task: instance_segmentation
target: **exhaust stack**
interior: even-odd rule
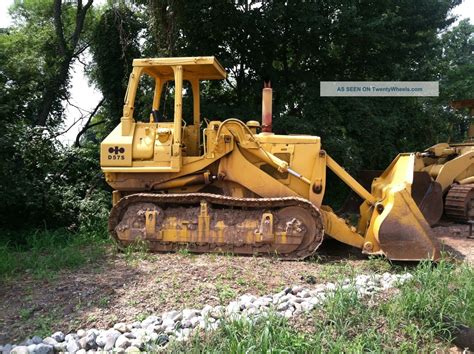
[[[268,82],[264,82],[264,87],[262,93],[262,132],[271,133],[272,131],[272,90],[270,81]]]

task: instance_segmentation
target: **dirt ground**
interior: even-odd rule
[[[447,221],[443,221],[432,229],[442,245],[442,249],[452,255],[456,258],[467,262],[474,265],[474,239],[468,238],[469,232],[469,226],[465,224],[457,224]],[[473,231],[473,238],[474,236],[474,229]]]
[[[333,281],[367,271],[392,271],[390,263],[382,259],[368,259],[355,249],[330,240],[325,240],[316,258],[300,262],[284,261],[268,258],[241,257],[226,255],[193,255],[182,252],[178,254],[138,254],[130,255],[118,254],[110,250],[107,255],[94,266],[60,273],[52,280],[40,280],[27,276],[21,276],[0,286],[0,343],[17,342],[32,334],[46,335],[58,330],[69,331],[85,328],[104,328],[119,322],[131,322],[143,319],[152,313],[161,313],[166,310],[188,308],[202,308],[205,304],[216,305],[220,303],[224,304],[245,293],[260,295],[277,292],[287,285]],[[474,264],[474,239],[467,239],[468,226],[444,223],[434,229],[445,250],[457,258]]]

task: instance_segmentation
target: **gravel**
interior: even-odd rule
[[[205,305],[201,310],[193,309],[176,310],[165,312],[160,315],[151,315],[142,321],[129,324],[121,322],[116,324],[111,328],[102,330],[94,329],[80,329],[75,333],[70,333],[66,335],[62,332],[56,332],[45,338],[37,336],[27,339],[18,346],[8,344],[0,345],[0,353],[5,354],[13,353],[22,354],[46,354],[64,352],[79,354],[106,351],[117,353],[137,353],[144,350],[150,351],[149,345],[163,347],[173,340],[178,341],[186,341],[197,330],[215,330],[223,319],[235,320],[244,317],[251,318],[270,311],[274,311],[282,316],[289,318],[312,310],[333,294],[338,289],[357,291],[359,297],[370,296],[394,287],[411,279],[413,275],[406,273],[401,275],[386,273],[380,275],[366,274],[359,275],[353,279],[348,278],[338,283],[317,284],[309,287],[299,285],[286,288],[280,292],[259,297],[249,294],[244,295],[225,306],[215,306]]]

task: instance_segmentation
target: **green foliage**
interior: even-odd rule
[[[63,124],[63,100],[68,97],[68,73],[63,81],[57,83],[57,76],[64,62],[57,49],[57,34],[53,25],[53,6],[51,1],[16,1],[11,11],[16,24],[0,33],[0,130],[3,134],[0,143],[0,228],[8,230],[0,235],[0,240],[16,244],[25,244],[25,231],[37,227],[41,229],[60,227],[77,228],[80,224],[89,225],[102,217],[108,206],[103,178],[99,171],[97,145],[88,145],[81,149],[62,146],[57,139]],[[62,6],[61,16],[64,35],[70,39],[75,27],[76,9],[74,4],[68,3]],[[46,125],[38,126],[38,118],[44,107],[44,101],[48,87],[57,86],[53,94]],[[85,26],[91,29],[93,22],[90,11],[85,20]],[[88,33],[85,29],[77,45],[83,45]],[[67,48],[72,52],[78,48]],[[16,236],[12,230],[20,232]]]
[[[25,231],[12,233],[12,236],[25,240],[21,245],[5,243],[0,244],[0,279],[6,279],[16,277],[23,274],[31,274],[36,277],[41,278],[50,278],[55,276],[59,272],[69,269],[76,268],[99,261],[103,256],[105,252],[105,243],[107,239],[105,222],[103,221],[100,225],[96,225],[95,229],[82,228],[79,233],[64,229],[59,229],[52,231]],[[3,234],[8,233],[6,230],[1,230]]]
[[[401,307],[406,314],[413,318],[422,319],[427,326],[431,327],[440,332],[451,329],[446,327],[446,322],[443,326],[444,319],[449,318],[454,322],[449,325],[462,323],[472,327],[474,326],[474,284],[472,280],[474,277],[474,268],[468,264],[463,264],[457,267],[453,264],[446,261],[442,261],[434,266],[429,262],[423,262],[418,266],[414,275],[414,281],[403,287],[400,295],[394,305]]]
[[[11,128],[7,130],[1,142],[0,178],[2,182],[0,190],[0,197],[3,202],[0,206],[0,227],[12,229],[30,227],[51,228],[65,226],[74,228],[81,222],[86,226],[94,223],[96,218],[103,218],[108,211],[109,205],[109,198],[98,163],[98,149],[94,146],[87,146],[80,149],[72,148],[65,148],[58,144],[50,134],[42,129],[17,124]]]
[[[118,124],[122,113],[123,101],[125,94],[133,59],[140,57],[140,53],[138,41],[140,37],[140,32],[143,28],[140,18],[130,9],[122,3],[117,5],[113,5],[106,9],[101,15],[93,32],[91,46],[94,62],[89,70],[90,75],[97,84],[101,91],[105,99],[105,119],[107,120],[109,129]]]

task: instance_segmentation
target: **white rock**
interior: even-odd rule
[[[139,348],[134,346],[131,346],[125,349],[125,353],[140,353],[140,349]]]
[[[54,348],[55,352],[65,352],[67,347],[67,343],[65,342],[60,342],[55,345],[54,344]]]
[[[248,316],[252,316],[260,312],[258,308],[254,306],[254,307],[249,308],[245,310],[245,312]]]
[[[137,338],[138,339],[133,339],[131,342],[131,347],[135,347],[141,349],[143,349],[144,345],[142,341],[141,340]]]
[[[78,340],[72,338],[68,340],[66,346],[67,352],[70,353],[74,354],[75,353],[79,350],[81,349],[79,344]]]
[[[65,336],[63,332],[58,331],[58,332],[53,333],[51,336],[51,338],[52,338],[58,342],[63,342],[65,340]]]
[[[184,328],[188,328],[192,327],[192,324],[190,320],[185,320],[181,321],[181,326]]]
[[[258,308],[270,306],[268,305],[273,302],[271,301],[273,300],[268,300],[267,298],[258,298],[253,304],[254,306]]]
[[[308,290],[306,289],[302,290],[299,294],[299,297],[303,298],[307,298],[310,297],[310,294]]]
[[[229,303],[226,308],[226,314],[228,315],[235,314],[239,312],[240,312],[240,304],[238,303],[239,302],[233,301]]]
[[[165,334],[170,335],[175,333],[175,328],[173,327],[166,327],[164,331]]]
[[[122,334],[120,332],[115,329],[110,329],[100,333],[96,340],[97,345],[101,347],[104,347],[104,350],[108,351],[113,349],[115,344],[116,339]]]
[[[203,320],[203,317],[199,316],[195,316],[197,317],[194,317],[190,319],[191,325],[191,327],[196,327],[199,322]]]
[[[224,306],[221,306],[219,305],[215,307],[209,312],[209,316],[216,319],[221,318],[224,316],[225,309]]]
[[[253,295],[247,294],[245,294],[240,297],[240,301],[245,303],[250,302],[250,303],[254,302],[257,298]]]
[[[294,295],[296,295],[300,293],[300,292],[304,290],[304,287],[300,285],[299,285],[292,287],[291,293]]]
[[[117,323],[112,327],[122,333],[125,333],[127,330],[127,325],[125,323],[122,322],[118,323]]]
[[[175,321],[170,318],[164,318],[163,321],[162,326],[165,327],[173,327],[173,329],[175,325]]]
[[[43,343],[53,346],[55,346],[58,342],[54,339],[51,337],[45,337],[47,338],[43,339]]]
[[[184,309],[182,312],[182,316],[183,320],[189,320],[194,317],[200,315],[200,311],[195,309]]]
[[[145,336],[146,334],[146,330],[141,328],[136,328],[131,331],[131,332],[136,338],[140,338]]]
[[[101,332],[97,329],[93,328],[86,331],[86,336],[94,336],[95,339],[100,333]]]
[[[76,335],[78,334],[72,333],[70,333],[68,334],[64,337],[65,342],[66,341],[67,342],[71,340],[77,340],[80,338]]]
[[[41,337],[37,336],[33,336],[31,339],[33,343],[34,344],[38,344],[42,343],[43,339]]]
[[[163,321],[163,323],[165,319],[172,319],[174,322],[182,319],[183,317],[183,316],[182,312],[181,312],[173,310],[171,311],[170,311],[163,313],[162,317]]]
[[[79,329],[77,332],[77,336],[80,338],[84,337],[86,335],[86,331],[82,329]]]
[[[130,326],[133,328],[140,328],[141,326],[141,322],[137,321],[133,322]]]
[[[16,347],[12,349],[10,353],[13,354],[28,354],[28,347],[26,346],[16,346]]]
[[[301,303],[301,307],[302,311],[307,312],[311,311],[311,309],[312,311],[314,307],[314,303],[313,305],[312,303],[308,301],[305,301]]]
[[[278,312],[282,312],[286,311],[289,307],[290,306],[289,302],[283,302],[278,305],[276,309]]]
[[[125,349],[130,346],[131,342],[130,342],[129,338],[123,335],[120,335],[117,339],[115,343],[115,348],[120,348]]]
[[[213,310],[213,307],[209,305],[205,305],[203,309],[201,310],[201,314],[203,317],[207,317],[209,313]]]
[[[277,304],[282,296],[284,296],[284,294],[278,293],[276,295],[275,293],[272,297],[272,302],[275,306]]]
[[[144,321],[141,322],[141,327],[144,328],[148,327],[151,324],[160,324],[161,318],[160,318],[157,316],[152,315],[152,316],[147,317]]]
[[[107,335],[106,338],[106,342],[104,348],[104,350],[108,351],[113,349],[115,345],[115,343],[120,334],[121,333],[113,329],[111,330],[109,330]]]

